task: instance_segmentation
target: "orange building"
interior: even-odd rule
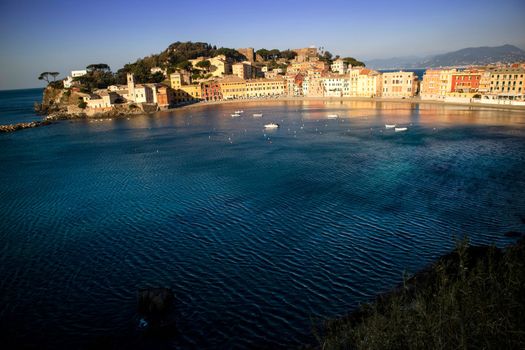
[[[451,92],[474,92],[478,91],[480,84],[482,72],[478,70],[467,70],[463,71],[459,71],[452,74],[452,83]]]
[[[164,85],[157,88],[157,102],[158,106],[162,109],[167,108],[173,104],[174,102],[174,90],[169,87]]]
[[[425,71],[421,85],[420,92],[421,98],[425,99],[429,99],[438,98],[440,91],[440,78],[441,70],[429,70],[431,69]]]

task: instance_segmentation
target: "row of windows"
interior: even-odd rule
[[[512,86],[513,85],[516,85],[516,81],[513,81],[512,84],[513,82]],[[521,81],[519,81],[519,85],[522,85],[523,82]],[[499,85],[499,81],[496,81],[495,84],[498,85]],[[505,81],[504,82],[503,80],[502,85],[505,85]],[[510,80],[508,83],[508,85],[511,85],[511,84]],[[494,85],[494,82],[491,82],[491,85]]]
[[[507,87],[507,90],[508,92],[512,90],[512,91],[516,91],[516,89],[515,87]],[[499,91],[500,89],[499,87],[494,87],[496,88],[491,87],[490,90],[491,91]],[[522,90],[522,89],[520,86],[517,90],[519,92],[523,91]],[[505,87],[501,87],[501,89],[502,92],[505,91]]]
[[[392,80],[391,84],[403,84],[403,80],[402,80],[394,79],[396,80]],[[411,80],[407,80],[407,84],[412,84],[412,81]],[[388,84],[388,80],[386,80],[385,79],[384,84]]]
[[[457,80],[479,80],[480,78],[480,76],[457,76]]]
[[[518,75],[516,73],[515,75],[509,74],[508,77],[508,79],[518,79]],[[503,75],[502,78],[503,79],[507,79],[507,75]],[[498,79],[500,79],[500,75],[498,73],[497,78]],[[520,78],[523,78],[523,74],[522,75],[521,73]]]

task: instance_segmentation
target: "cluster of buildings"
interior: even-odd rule
[[[482,67],[478,67],[463,69],[451,68],[426,70],[421,85],[421,99],[428,100],[441,100],[449,102],[474,102],[498,104],[512,104],[521,105],[525,100],[525,63],[519,63],[510,65],[497,65]]]
[[[203,70],[207,77],[193,81],[190,72],[182,70],[170,74],[159,68],[153,68],[151,72],[163,72],[170,84],[135,84],[133,74],[127,74],[127,85],[115,85],[93,93],[81,95],[88,108],[99,111],[108,110],[116,104],[128,103],[141,104],[150,104],[162,109],[181,104],[199,101],[217,101],[222,100],[268,98],[284,96],[295,97],[328,97],[333,98],[360,97],[410,98],[419,95],[426,100],[440,100],[452,102],[472,102],[501,103],[501,101],[524,101],[525,64],[464,69],[431,69],[426,71],[421,82],[414,72],[401,71],[393,72],[381,72],[361,67],[352,67],[342,59],[337,59],[330,65],[320,58],[316,48],[293,49],[297,55],[293,60],[277,59],[277,66],[286,64],[286,70],[279,68],[271,69],[263,64],[252,48],[237,49],[247,58],[244,62],[232,63],[223,54],[210,58],[200,57],[190,61],[194,70]],[[85,71],[73,71],[71,76],[65,80],[64,84],[79,74],[85,74]],[[207,60],[210,64],[198,64]]]

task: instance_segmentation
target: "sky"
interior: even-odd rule
[[[265,0],[261,2],[239,1],[185,0],[128,1],[112,0],[69,1],[49,0],[0,0],[0,90],[26,88],[43,86],[43,82],[36,80],[42,71],[59,71],[64,78],[71,70],[82,69],[92,63],[108,63],[114,72],[125,64],[148,55],[161,52],[171,43],[177,41],[203,41],[213,45],[236,48],[243,47],[287,49],[311,46],[322,47],[334,54],[354,57],[361,60],[406,56],[422,56],[443,53],[469,47],[513,44],[525,50],[525,0],[461,0],[419,1],[409,0],[351,1],[284,1]]]

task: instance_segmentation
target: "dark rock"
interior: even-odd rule
[[[6,125],[0,125],[0,133],[14,132],[15,131],[24,129],[29,128],[34,128],[36,127],[48,125],[52,123],[51,121],[45,120],[46,121],[41,121],[22,123]]]
[[[509,231],[504,234],[505,237],[514,238],[525,237],[525,234],[520,232],[514,231]]]
[[[139,290],[138,299],[138,312],[143,315],[152,317],[159,316],[167,312],[170,306],[172,305],[174,297],[172,290],[168,288],[150,288]]]
[[[172,335],[175,331],[175,313],[173,309],[174,295],[171,289],[167,288],[148,288],[139,290],[138,295],[138,316],[136,319],[136,329],[150,335]]]

